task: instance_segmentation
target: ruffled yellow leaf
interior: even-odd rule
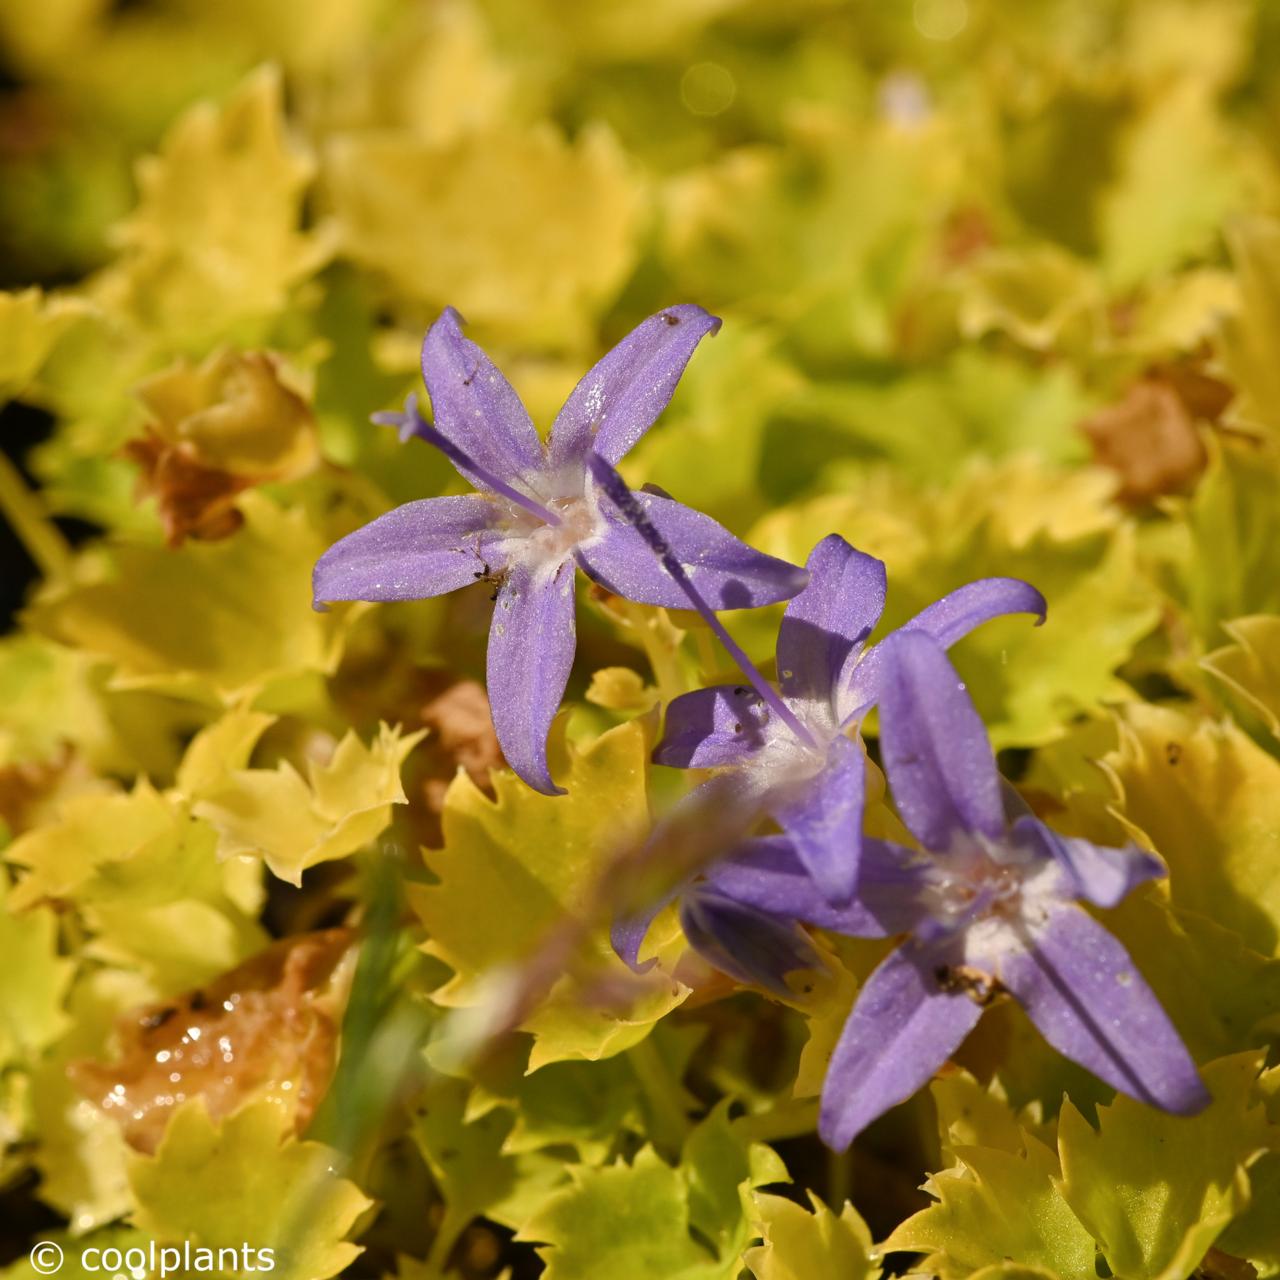
[[[588,903],[611,858],[644,832],[648,821],[645,791],[648,745],[643,725],[633,721],[612,730],[581,750],[570,747],[568,769],[559,779],[569,794],[552,798],[533,791],[508,772],[493,774],[496,799],[488,799],[465,774],[458,777],[447,792],[443,814],[444,848],[424,854],[439,884],[411,887],[411,900],[428,933],[427,949],[454,969],[454,978],[432,996],[438,1003],[483,1015],[487,1001],[501,995],[486,988],[486,977],[528,962],[557,927]],[[683,1001],[689,991],[667,973],[678,931],[673,922],[657,942],[666,963],[643,977],[635,977],[613,953],[604,930],[593,933],[587,955],[602,989],[616,988],[621,1000],[589,996],[579,980],[565,976],[523,1025],[536,1036],[529,1069],[564,1058],[598,1059],[621,1052],[645,1037],[655,1021]]]
[[[333,131],[408,128],[425,143],[445,144],[498,123],[508,111],[514,78],[510,64],[499,58],[480,12],[465,0],[445,0],[441,3],[402,10],[393,39],[365,48],[362,60],[333,83],[324,122]],[[245,4],[251,10],[259,6],[254,2]]]
[[[936,1077],[929,1087],[937,1111],[939,1140],[949,1165],[955,1167],[959,1162],[953,1151],[965,1147],[986,1147],[1017,1154],[1022,1151],[1023,1131],[998,1082],[985,1088],[966,1071],[954,1069]]]
[[[1171,1018],[1193,1057],[1199,1062],[1244,1050],[1262,1042],[1280,1026],[1280,959],[1269,959],[1244,942],[1240,935],[1201,912],[1171,906],[1163,893],[1154,890],[1131,895],[1107,915],[1107,927],[1125,946]]]
[[[138,1226],[164,1240],[190,1240],[198,1247],[239,1249],[248,1242],[255,1250],[271,1249],[274,1263],[272,1274],[284,1280],[325,1280],[350,1264],[362,1250],[344,1240],[372,1202],[336,1171],[342,1160],[337,1152],[319,1143],[294,1140],[288,1112],[271,1099],[251,1103],[217,1127],[197,1100],[176,1111],[155,1156],[129,1159],[129,1181],[136,1204],[134,1219]]]
[[[1273,355],[1280,340],[1280,219],[1255,215],[1235,219],[1227,229],[1227,238],[1241,295],[1239,312],[1223,318],[1222,334],[1224,367],[1239,394],[1228,410],[1231,421],[1247,429],[1272,433],[1280,432],[1280,369]]]
[[[1160,853],[1170,868],[1169,889],[1174,903],[1208,915],[1220,924],[1236,931],[1254,950],[1265,956],[1275,955],[1280,937],[1280,764],[1231,723],[1197,720],[1181,712],[1133,702],[1120,713],[1120,747],[1104,761],[1120,789],[1119,809],[1127,823]]]
[[[984,255],[967,274],[959,306],[959,324],[966,337],[976,338],[993,331],[1005,333],[1022,345],[1034,350],[1077,346],[1095,336],[1101,324],[1103,296],[1096,274],[1077,258],[1047,243],[1020,250],[997,250]]]
[[[58,820],[41,825],[18,839],[5,852],[6,860],[27,871],[11,895],[14,906],[25,909],[45,901],[72,902],[81,908],[92,935],[86,944],[86,954],[115,964],[151,972],[158,987],[168,993],[196,985],[239,962],[262,945],[264,936],[252,917],[259,905],[259,890],[240,864],[220,863],[215,854],[215,833],[179,804],[158,793],[144,780],[129,794],[93,793],[69,799]]]
[[[241,706],[233,709],[197,734],[189,744],[177,772],[175,789],[190,801],[198,800],[223,781],[227,774],[247,768],[253,750],[262,734],[275,722],[276,717]]]
[[[1048,1272],[1066,1280],[1096,1280],[1094,1240],[1069,1207],[1058,1187],[1060,1168],[1054,1151],[1029,1135],[1024,1135],[1022,1151],[1010,1151],[986,1147],[954,1147],[958,1165],[931,1176],[925,1188],[938,1202],[899,1224],[882,1247],[886,1252],[919,1251],[928,1254],[920,1269],[946,1280],[964,1280],[976,1271],[1004,1263]]]
[[[882,1270],[873,1259],[871,1233],[853,1205],[847,1201],[839,1217],[811,1191],[807,1193],[813,1212],[782,1196],[752,1190],[750,1200],[752,1229],[762,1237],[762,1243],[747,1250],[742,1261],[758,1280],[874,1280]]]
[[[524,334],[577,332],[594,309],[611,299],[635,261],[643,191],[611,133],[592,127],[571,144],[547,125],[530,130],[505,128],[437,146],[407,133],[356,133],[337,138],[330,153],[331,184],[345,252],[361,265],[386,275],[397,291],[436,307],[453,304],[473,323]]]
[[[631,714],[641,714],[651,709],[657,703],[658,693],[654,687],[646,684],[640,674],[630,668],[620,667],[610,667],[598,670],[593,675],[585,696],[589,702],[609,710]]]
[[[1097,1132],[1068,1101],[1059,1121],[1059,1146],[1062,1163],[1061,1193],[1079,1218],[1096,1237],[1113,1275],[1143,1280],[1182,1280],[1191,1274],[1221,1231],[1249,1200],[1248,1166],[1268,1145],[1267,1119],[1253,1089],[1261,1060],[1255,1051],[1220,1060],[1204,1069],[1204,1080],[1215,1101],[1195,1118],[1171,1116],[1123,1096],[1099,1110]]]
[[[1248,447],[1226,441],[1209,446],[1210,464],[1188,507],[1188,522],[1192,540],[1191,558],[1183,569],[1186,597],[1198,640],[1204,648],[1217,647],[1221,642],[1220,625],[1243,616],[1280,612],[1280,505],[1275,498],[1280,489],[1280,450],[1270,445]]]
[[[57,916],[46,906],[17,915],[11,906],[8,874],[0,868],[0,952],[6,959],[0,974],[0,1070],[30,1059],[58,1038],[69,1024],[63,1006],[76,962],[59,955]]]
[[[140,161],[137,174],[141,195],[139,206],[116,230],[123,255],[99,285],[100,300],[127,312],[171,350],[198,350],[220,339],[254,340],[286,305],[291,287],[318,268],[327,252],[322,240],[300,228],[303,198],[313,173],[313,162],[289,136],[284,122],[281,80],[277,72],[266,68],[250,76],[222,106],[201,102],[181,117],[166,135],[159,154]]]
[[[606,1275],[621,1280],[645,1280],[660,1276],[676,1280],[732,1280],[740,1271],[742,1251],[752,1231],[743,1201],[754,1187],[787,1179],[785,1167],[769,1147],[743,1142],[726,1119],[727,1103],[720,1105],[688,1136],[678,1168],[668,1165],[647,1145],[630,1165],[619,1162],[599,1170],[571,1165],[569,1186],[552,1196],[536,1215],[522,1226],[517,1239],[539,1242],[548,1280],[591,1280]],[[691,1228],[711,1245],[711,1252],[691,1234]]]
[[[720,151],[710,163],[672,179],[664,192],[663,253],[669,272],[707,306],[742,306],[745,298],[756,311],[787,316],[787,340],[819,363],[838,365],[854,353],[886,358],[902,343],[901,307],[908,288],[922,271],[934,271],[938,209],[954,198],[963,173],[953,128],[935,116],[917,128],[899,128],[892,119],[857,117],[816,105],[795,112],[785,146],[749,145]]]
[[[1111,286],[1117,289],[1130,288],[1146,278],[1181,266],[1189,259],[1208,255],[1223,219],[1244,199],[1238,142],[1225,131],[1212,101],[1200,84],[1190,82],[1152,98],[1145,112],[1128,129],[1119,148],[1120,179],[1104,194],[1099,215],[1102,261]]]
[[[317,459],[316,424],[306,400],[278,359],[265,351],[239,352],[221,347],[198,365],[185,359],[141,382],[135,393],[149,413],[149,427],[165,444],[179,448],[200,465],[255,479],[290,477],[304,473]]]
[[[17,293],[0,291],[0,403],[20,394],[38,374],[44,361],[61,335],[90,309],[83,301],[72,298],[46,298],[38,288],[30,288]]]
[[[175,551],[149,545],[119,544],[112,553],[110,575],[42,600],[28,613],[29,624],[50,637],[113,662],[118,686],[157,689],[205,701],[234,703],[270,687],[274,682],[299,674],[331,671],[336,664],[344,624],[338,615],[315,614],[310,605],[310,572],[325,546],[300,508],[287,512],[265,497],[250,492],[239,501],[247,523],[235,537],[212,544],[189,543]]]
[[[172,708],[165,708],[148,695],[106,690],[106,667],[86,655],[30,634],[14,633],[0,640],[0,706],[4,706],[4,722],[0,726],[0,767],[12,764],[57,762],[69,745],[95,771],[125,775],[140,771],[163,773],[172,768],[174,752],[171,736],[175,719]]]
[[[215,863],[202,857],[212,849],[208,833],[171,805],[144,778],[131,793],[92,794],[71,799],[58,822],[45,824],[19,838],[5,850],[4,858],[27,872],[11,894],[11,906],[22,910],[44,901],[71,901],[130,900],[136,890],[152,903],[168,890],[148,882],[156,872],[163,872],[175,882],[195,886],[202,892],[219,892],[221,880]]]
[[[1280,616],[1264,615],[1237,619],[1221,625],[1234,642],[1203,657],[1201,664],[1231,688],[1261,717],[1273,734],[1280,736]]]
[[[348,856],[374,839],[391,821],[392,805],[407,802],[399,776],[402,763],[426,731],[408,735],[382,724],[377,739],[367,747],[352,730],[342,738],[327,763],[309,762],[306,780],[285,760],[274,769],[234,769],[205,782],[193,809],[216,833],[220,858],[261,857],[274,874],[291,883],[300,884],[303,871],[319,863]]]

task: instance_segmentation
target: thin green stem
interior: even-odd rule
[[[827,1150],[827,1205],[838,1215],[851,1196],[853,1177],[853,1165],[852,1148],[840,1152]]]
[[[664,1154],[678,1156],[689,1133],[690,1125],[683,1105],[681,1084],[662,1057],[651,1035],[627,1050],[626,1056],[639,1082],[652,1117],[652,1137],[655,1147]]]
[[[625,600],[625,615],[628,623],[637,634],[650,666],[661,700],[666,705],[689,688],[679,658],[679,634],[660,607],[641,605]]]
[[[19,538],[46,579],[62,581],[69,577],[72,559],[70,549],[38,498],[28,487],[17,468],[4,454],[0,452],[0,511]]]
[[[805,1136],[815,1132],[819,1114],[819,1100],[815,1098],[787,1100],[766,1111],[741,1117],[734,1122],[734,1129],[745,1141],[768,1143]]]
[[[710,680],[719,668],[719,664],[711,633],[708,629],[696,628],[694,634],[699,662],[704,683]]]

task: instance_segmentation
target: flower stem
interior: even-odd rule
[[[811,748],[817,747],[813,737],[742,650],[698,591],[662,536],[647,517],[637,500],[611,465],[597,453],[589,453],[588,464],[594,477],[618,510],[636,529],[716,636],[757,693],[799,740]]]
[[[819,1111],[818,1098],[789,1099],[766,1111],[741,1117],[734,1122],[734,1130],[744,1141],[770,1143],[809,1135],[816,1131]]]
[[[70,575],[71,552],[63,537],[26,484],[17,468],[4,454],[0,452],[0,510],[46,579],[63,581]]]
[[[652,1116],[653,1128],[652,1137],[655,1147],[671,1156],[679,1156],[689,1131],[689,1124],[681,1098],[681,1085],[661,1055],[650,1034],[626,1051],[627,1058],[638,1080]]]
[[[683,634],[670,620],[665,610],[659,607],[642,605],[617,597],[610,604],[620,623],[631,632],[645,653],[661,700],[666,704],[689,689],[679,658],[679,647]]]
[[[549,525],[558,525],[562,522],[557,514],[513,487],[473,460],[466,452],[423,419],[417,407],[416,396],[409,395],[404,413],[375,413],[372,420],[377,424],[395,426],[400,430],[402,440],[411,435],[415,435],[437,448],[459,468],[470,473],[484,485],[512,501]]]

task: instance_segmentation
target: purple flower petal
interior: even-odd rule
[[[573,561],[567,558],[551,576],[534,577],[524,565],[514,565],[499,591],[490,630],[487,657],[487,688],[495,731],[507,762],[528,785],[545,794],[563,794],[550,777],[546,757],[546,737],[564,692],[575,652],[575,573]]]
[[[779,920],[700,886],[694,886],[681,900],[680,915],[682,926],[690,945],[718,969],[741,982],[756,985],[785,999],[794,995],[785,980],[787,973],[821,967],[819,956],[809,939],[793,922]]]
[[[945,853],[956,837],[977,832],[996,840],[1004,831],[1000,782],[986,732],[961,680],[936,641],[922,632],[900,630],[887,637],[881,647],[880,731],[882,755],[897,808],[907,826],[927,849]]]
[[[646,973],[657,962],[655,957],[640,963],[639,952],[654,920],[667,905],[681,895],[692,884],[692,876],[678,884],[660,898],[656,899],[644,910],[630,915],[617,917],[611,926],[610,939],[614,952],[636,973]]]
[[[898,631],[920,631],[932,637],[943,649],[947,649],[978,626],[999,616],[1028,612],[1037,616],[1036,626],[1044,623],[1048,606],[1039,591],[1020,579],[997,577],[970,582],[931,604],[902,626]],[[878,700],[879,692],[881,646],[877,645],[866,652],[856,666],[850,665],[842,675],[839,712],[843,722]]]
[[[1119,1090],[1149,1104],[1180,1114],[1192,1114],[1210,1101],[1193,1062],[1167,1015],[1119,942],[1083,909],[1064,903],[1029,940],[1027,949],[1002,956],[997,968],[999,979],[1022,1004],[1049,1044]]]
[[[424,499],[404,504],[342,538],[326,551],[313,569],[313,596],[318,608],[323,602],[344,600],[395,601],[428,598],[457,589],[504,565],[493,550],[487,553],[484,546],[496,537],[489,527],[496,514],[494,504],[477,494]]]
[[[862,988],[834,1052],[825,1081],[820,1108],[819,1135],[832,1150],[843,1151],[864,1128],[884,1112],[913,1095],[953,1053],[980,1018],[982,1008],[966,994],[940,990],[933,973],[934,963],[942,963],[941,952],[905,945],[897,949],[880,964]]]
[[[422,348],[422,374],[430,396],[435,428],[479,464],[505,481],[519,480],[546,467],[545,454],[534,425],[515,391],[478,345],[462,336],[460,314],[448,307],[427,331]],[[483,479],[464,471],[468,480],[483,489]]]
[[[911,930],[923,914],[914,894],[922,879],[920,863],[911,861],[911,853],[886,842],[864,837],[862,862],[857,893],[847,905],[834,907],[813,882],[788,837],[774,836],[751,840],[707,870],[706,883],[718,893],[775,916],[789,917],[849,937],[880,937]]]
[[[1123,848],[1099,846],[1082,839],[1063,836],[1049,829],[1033,817],[1022,816],[1013,823],[1014,840],[1032,848],[1043,857],[1057,861],[1071,877],[1072,895],[1104,908],[1114,907],[1140,884],[1167,874],[1167,868],[1159,858],[1133,845]]]
[[[865,763],[861,746],[840,735],[829,744],[827,765],[788,797],[787,802],[774,805],[770,810],[792,841],[797,855],[811,875],[820,891],[834,904],[848,903],[857,885],[861,853],[865,776]]]
[[[786,697],[828,701],[841,680],[841,672],[857,658],[863,644],[882,615],[886,588],[886,574],[883,562],[857,550],[838,535],[832,534],[820,541],[811,552],[805,566],[809,573],[809,583],[788,605],[778,632],[777,661],[780,688]]]
[[[1036,614],[1036,626],[1043,623],[1047,613],[1047,604],[1041,593],[1029,584],[1017,578],[993,577],[970,582],[932,603],[905,624],[902,629],[923,631],[934,639],[943,649],[947,649],[978,626],[999,616],[1022,613]]]
[[[664,736],[653,752],[654,763],[679,768],[710,768],[743,764],[760,751],[776,728],[762,699],[747,685],[722,685],[694,691],[677,696],[667,705]]]
[[[683,372],[700,339],[719,330],[721,321],[696,305],[686,304],[666,309],[645,320],[612,349],[581,379],[560,411],[552,427],[549,447],[552,464],[562,464],[581,456],[591,448],[615,465],[636,443],[667,406]]]
[[[671,500],[641,491],[634,494],[644,513],[668,545],[708,604],[715,610],[757,607],[792,597],[804,587],[808,576],[802,568],[754,550],[707,516]],[[585,571],[608,590],[635,602],[682,609],[690,608],[689,598],[665,569],[642,534],[634,526],[609,515],[605,534],[576,553]]]

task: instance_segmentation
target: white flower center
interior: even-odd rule
[[[496,548],[511,565],[519,564],[528,568],[535,578],[550,576],[579,547],[591,544],[605,533],[605,521],[597,505],[591,498],[580,494],[539,500],[560,519],[558,524],[551,524],[510,503],[504,531],[506,535]]]
[[[944,928],[965,931],[965,961],[988,967],[1004,953],[1024,947],[1026,934],[1039,928],[1048,917],[1051,906],[1061,898],[1061,871],[1053,862],[1040,859],[1008,842],[990,842],[971,836],[950,852],[931,860],[920,898],[927,912]]]
[[[831,744],[838,733],[825,706],[808,699],[788,699],[788,706],[814,739],[812,745],[800,740],[773,712],[769,711],[767,734],[763,748],[753,759],[749,767],[759,771],[765,784],[770,787],[784,787],[808,781],[827,766]]]

